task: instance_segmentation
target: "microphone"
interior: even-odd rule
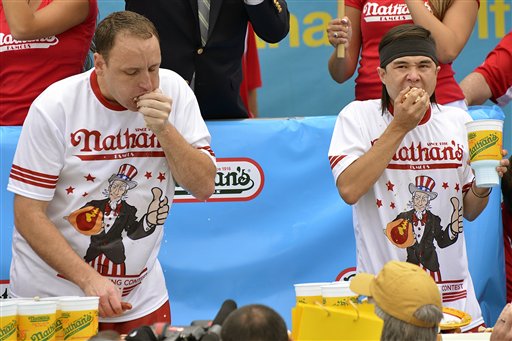
[[[201,337],[200,341],[221,341],[220,334],[222,325],[230,313],[237,309],[237,303],[233,300],[229,299],[224,301],[222,305],[214,319],[211,326],[203,337]]]

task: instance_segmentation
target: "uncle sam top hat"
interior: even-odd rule
[[[414,192],[421,192],[427,194],[430,198],[432,200],[436,198],[438,194],[437,192],[433,192],[433,188],[435,187],[435,182],[431,177],[424,175],[420,175],[415,178],[415,184],[410,183],[409,186],[409,190],[411,194],[414,194]]]
[[[121,181],[127,184],[129,189],[131,189],[137,186],[137,182],[132,180],[136,175],[138,172],[136,168],[132,165],[128,164],[124,164],[120,166],[120,167],[117,174],[112,174],[108,181],[110,183],[115,180]]]

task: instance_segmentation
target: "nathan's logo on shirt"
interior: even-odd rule
[[[141,128],[134,131],[127,129],[123,132],[120,132],[115,135],[102,135],[102,133],[94,130],[80,129],[70,134],[70,143],[79,149],[80,154],[74,154],[79,158],[84,161],[131,158],[136,157],[165,157],[160,145],[155,134],[145,128]],[[133,151],[137,149],[140,151]]]
[[[408,146],[400,146],[394,155],[387,167],[389,169],[413,169],[417,170],[422,169],[439,169],[458,168],[462,166],[462,161],[464,149],[464,146],[459,144],[452,140],[449,142],[443,141],[439,142],[417,143],[413,142]],[[372,146],[377,140],[372,141]]]
[[[366,22],[398,21],[412,20],[409,9],[406,4],[396,4],[384,5],[377,3],[371,2],[367,2],[363,8],[363,17]],[[425,6],[431,11],[429,5],[425,2]]]
[[[256,161],[249,158],[217,158],[217,174],[215,180],[215,192],[208,200],[209,202],[230,201],[246,201],[251,200],[258,196],[263,188],[264,182],[264,174],[262,168]],[[197,202],[197,200],[182,188],[177,186],[175,193],[174,202]]]
[[[13,38],[11,34],[0,33],[0,52],[29,49],[44,48],[48,48],[59,43],[59,39],[55,36],[52,36],[44,38],[31,40],[17,40]]]

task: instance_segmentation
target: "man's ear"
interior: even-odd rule
[[[106,66],[106,62],[104,58],[101,54],[97,53],[94,53],[93,55],[95,70],[98,75],[100,75],[102,74],[104,69]]]
[[[378,67],[377,66],[377,71],[380,79],[383,84],[386,84],[384,78],[384,77],[386,74],[386,70],[384,68]]]

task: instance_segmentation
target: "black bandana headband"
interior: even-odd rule
[[[395,40],[383,47],[379,53],[380,57],[380,67],[384,68],[395,59],[406,56],[426,56],[432,59],[436,65],[439,65],[438,61],[436,57],[435,45],[433,42],[423,39],[408,38],[406,39]]]

